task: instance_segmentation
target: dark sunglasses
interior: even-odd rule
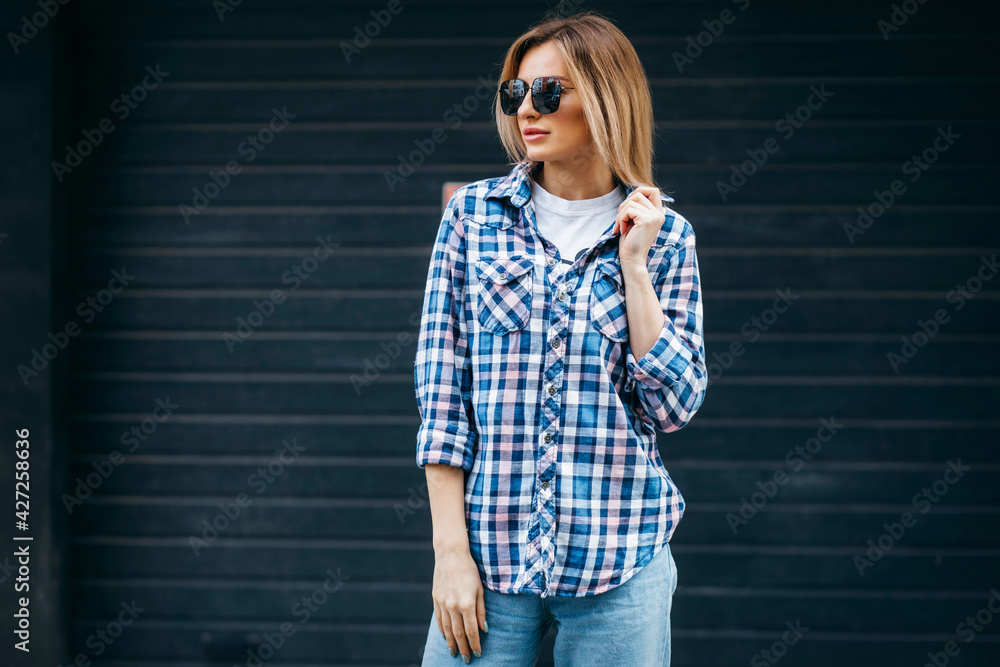
[[[557,77],[537,77],[531,85],[531,95],[532,103],[536,111],[541,114],[550,114],[558,110],[562,90],[574,90],[574,88],[563,86]],[[500,84],[499,94],[502,111],[507,115],[513,116],[517,114],[526,94],[527,83],[520,79],[511,79]]]

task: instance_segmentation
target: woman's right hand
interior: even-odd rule
[[[436,551],[432,594],[435,617],[453,657],[460,651],[466,664],[470,662],[472,656],[481,657],[479,630],[488,631],[482,582],[475,562],[467,548],[454,548]]]

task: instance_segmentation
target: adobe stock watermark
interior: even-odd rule
[[[748,497],[741,497],[737,513],[727,513],[726,520],[733,534],[736,535],[739,529],[747,525],[777,494],[779,487],[788,483],[790,479],[789,473],[782,469],[777,469],[768,481],[755,483],[759,489]],[[792,472],[798,472],[820,452],[825,444],[831,441],[845,425],[835,422],[835,417],[820,419],[820,425],[815,436],[810,438],[802,445],[798,445],[786,453],[784,460]]]
[[[409,493],[405,505],[399,502],[395,503],[394,509],[401,526],[405,524],[409,517],[415,514],[417,510],[421,509],[426,506],[429,501],[429,490],[426,480],[418,486],[415,490],[412,486],[408,489]]]
[[[381,352],[373,358],[367,357],[361,362],[364,368],[362,376],[353,372],[349,378],[356,395],[360,395],[362,390],[372,384],[384,371],[390,367],[393,361],[399,358],[408,346],[417,342],[419,336],[407,331],[398,332],[394,341],[380,343]],[[408,323],[413,327],[419,328],[421,312],[413,312],[408,318]]]
[[[226,15],[234,12],[238,6],[242,4],[243,0],[213,0],[212,5],[220,22],[224,22]]]
[[[856,554],[852,559],[860,576],[864,576],[866,570],[882,559],[901,539],[909,528],[913,527],[920,517],[908,510],[900,515],[899,519],[891,524],[887,523],[882,524],[885,531],[876,538],[867,540],[868,549],[862,554]],[[948,460],[946,469],[942,476],[913,496],[911,503],[915,510],[924,515],[947,494],[950,488],[958,482],[971,467],[962,465],[960,457],[954,461]]]
[[[777,322],[779,315],[785,313],[801,297],[792,293],[787,286],[784,290],[776,289],[777,297],[769,308],[765,308],[758,316],[753,316],[742,325],[741,330],[742,335],[752,344],[759,340],[761,335]],[[708,386],[732,367],[737,359],[745,353],[746,349],[742,341],[737,340],[730,343],[728,351],[721,353],[713,352],[711,356],[715,360],[708,363]]]
[[[17,573],[17,567],[11,563],[9,556],[5,556],[0,564],[0,584],[6,583],[9,579]]]
[[[405,524],[408,519],[416,513],[416,511],[426,507],[429,502],[429,493],[428,478],[425,478],[423,482],[415,488],[412,486],[408,488],[408,496],[404,504],[399,502],[394,504],[394,509],[401,526]]]
[[[722,201],[727,202],[730,195],[736,192],[761,168],[768,162],[770,156],[780,150],[781,145],[776,137],[767,138],[759,148],[746,149],[749,159],[737,165],[731,164],[729,181],[717,180],[716,186]],[[821,109],[834,93],[826,90],[824,82],[817,89],[816,85],[810,86],[810,93],[805,102],[776,122],[773,129],[786,141],[790,140],[801,127],[812,118],[813,113]]]
[[[201,537],[190,535],[188,541],[195,555],[200,556],[201,550],[207,548],[212,544],[239,519],[243,511],[252,504],[253,498],[245,492],[239,492],[233,502],[225,502],[217,504],[220,510],[210,521],[202,520],[203,527]],[[258,496],[267,490],[285,470],[287,466],[295,463],[298,457],[306,448],[297,444],[297,439],[293,438],[290,443],[286,440],[282,442],[282,446],[267,465],[259,468],[248,476],[246,484],[253,489]]]
[[[956,625],[955,632],[967,644],[972,642],[992,621],[995,615],[1000,614],[1000,591],[993,587],[985,605],[972,616],[968,616]],[[940,652],[927,652],[928,660],[922,667],[945,667],[956,657],[960,654],[961,648],[956,641],[947,641]]]
[[[722,35],[726,27],[734,22],[737,16],[732,10],[724,7],[719,14],[718,18],[702,21],[702,25],[707,28],[693,37],[688,35],[685,40],[687,45],[683,53],[675,50],[671,56],[679,74],[684,72],[684,67],[691,64],[715,43],[716,39]],[[750,4],[750,0],[730,0],[733,4],[737,5],[741,12],[746,10]]]
[[[71,664],[75,666],[83,666],[92,664],[89,656],[100,657],[105,653],[135,621],[146,609],[138,606],[136,600],[132,598],[131,602],[122,601],[120,605],[121,609],[115,618],[108,622],[104,627],[100,628],[89,635],[84,643],[93,652],[89,654],[81,652],[77,654]]]
[[[896,32],[907,23],[910,17],[914,15],[927,0],[904,0],[898,5],[894,3],[891,6],[891,12],[888,19],[880,19],[876,22],[876,26],[885,41],[888,41],[889,37],[892,33]]]
[[[843,228],[849,241],[853,246],[856,238],[869,229],[888,209],[892,207],[898,198],[907,192],[907,185],[900,179],[895,179],[885,191],[873,191],[874,200],[866,206],[857,208],[858,217],[854,224],[844,223]],[[946,131],[942,126],[936,129],[938,135],[931,144],[918,155],[914,153],[908,161],[904,162],[901,168],[902,173],[910,176],[909,182],[916,182],[961,136],[953,131],[949,125]]]
[[[72,146],[66,144],[63,162],[53,161],[52,168],[57,179],[61,183],[65,177],[82,164],[84,158],[88,157],[104,140],[106,136],[114,132],[116,127],[112,116],[117,117],[118,121],[125,121],[132,111],[136,109],[139,103],[143,102],[151,91],[155,90],[170,73],[162,71],[158,62],[154,70],[149,66],[145,67],[146,76],[130,90],[122,94],[111,102],[108,115],[101,119],[93,129],[86,129],[82,131],[83,138]]]
[[[930,341],[952,317],[946,308],[938,308],[932,317],[926,320],[918,320],[914,332],[908,336],[901,336],[902,344],[898,352],[893,351],[887,352],[887,359],[894,373],[899,373],[901,367],[909,363]],[[949,291],[946,296],[946,302],[953,305],[956,312],[960,310],[983,289],[985,283],[992,279],[1000,270],[995,252],[991,258],[981,257],[981,263],[975,274],[963,283],[956,285],[954,290]]]
[[[209,170],[209,178],[201,188],[193,188],[193,197],[190,204],[181,202],[178,206],[179,211],[186,224],[190,223],[191,216],[200,214],[231,182],[233,177],[242,172],[242,167],[237,160],[229,160],[225,168],[218,171]],[[297,115],[289,113],[286,105],[279,111],[276,107],[272,109],[272,116],[268,123],[254,134],[250,135],[237,146],[237,153],[244,158],[247,164],[252,163],[257,157],[274,139],[275,135],[283,131]]]
[[[787,654],[789,648],[797,643],[811,629],[803,626],[798,618],[795,623],[786,620],[785,626],[789,629],[782,634],[780,639],[776,641],[769,647],[754,655],[750,662],[752,667],[765,667],[775,664]]]
[[[72,495],[63,492],[61,498],[68,514],[72,515],[76,507],[80,506],[126,461],[121,449],[114,449],[104,459],[90,463],[93,469],[83,480],[79,476],[75,480],[76,484]],[[154,401],[155,406],[150,416],[143,419],[121,434],[120,441],[123,446],[128,446],[127,452],[132,455],[142,443],[147,441],[157,430],[160,424],[166,421],[181,406],[171,403],[169,396],[162,400],[158,398]]]
[[[401,0],[389,0],[385,9],[371,10],[370,15],[374,18],[362,26],[354,25],[354,39],[350,42],[341,41],[339,46],[342,53],[349,65],[353,57],[358,55],[371,44],[372,40],[378,37],[391,22],[393,18],[402,12],[404,8]]]
[[[15,54],[19,53],[21,48],[39,33],[58,13],[62,5],[68,4],[70,0],[39,0],[36,6],[40,9],[29,16],[22,16],[20,32],[7,32],[8,40]]]
[[[42,344],[40,352],[37,348],[31,348],[31,359],[27,364],[18,364],[17,370],[23,384],[27,387],[32,379],[39,376],[60,353],[68,347],[70,339],[81,334],[81,326],[74,320],[70,320],[64,325],[63,330],[46,334],[50,342]],[[74,311],[89,325],[128,285],[135,277],[127,273],[123,266],[121,269],[111,271],[112,277],[108,282],[106,287],[99,290],[93,296],[89,296],[78,304]]]
[[[435,127],[427,137],[412,140],[416,148],[405,155],[398,154],[398,164],[395,170],[383,172],[388,189],[392,192],[410,176],[434,154],[438,145],[443,143],[448,139],[448,135],[443,127]],[[484,79],[481,75],[478,79],[480,85],[460,102],[454,104],[443,113],[442,120],[450,125],[450,130],[454,130],[461,126],[484,102],[492,99],[499,87],[499,81],[495,79]]]
[[[284,289],[274,289],[266,299],[253,301],[253,308],[246,317],[238,316],[235,332],[225,332],[221,337],[231,354],[235,352],[236,348],[251,337],[277,309],[287,298]],[[282,274],[281,279],[283,284],[291,285],[289,292],[297,290],[319,267],[320,263],[324,262],[333,255],[333,250],[341,244],[330,241],[331,234],[325,239],[321,236],[317,236],[318,245],[313,249],[312,254],[305,257]]]
[[[256,647],[246,650],[247,656],[244,664],[248,667],[261,667],[275,656],[278,651],[283,647],[288,639],[295,635],[299,627],[311,620],[316,612],[328,602],[330,598],[344,586],[344,580],[351,577],[341,573],[339,565],[335,574],[329,567],[325,572],[327,578],[308,595],[304,596],[293,604],[290,611],[293,617],[298,619],[298,626],[289,621],[282,622],[275,631],[252,636],[258,643]]]

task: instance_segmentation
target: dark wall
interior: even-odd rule
[[[369,44],[345,57],[341,46],[387,4],[244,1],[219,14],[221,3],[73,0],[71,46],[75,64],[68,143],[95,137],[93,151],[59,181],[71,192],[72,305],[95,297],[73,344],[71,480],[72,510],[69,655],[96,655],[87,640],[125,610],[130,623],[102,656],[106,665],[242,664],[288,622],[296,629],[277,649],[270,664],[417,664],[431,613],[431,520],[414,459],[413,340],[444,181],[466,182],[508,172],[486,104],[475,97],[495,76],[508,43],[546,10],[543,3],[406,2]],[[993,665],[1000,655],[999,620],[964,642],[956,626],[985,606],[998,579],[998,281],[969,284],[997,249],[998,15],[992,4],[926,2],[884,40],[877,22],[892,19],[892,3],[617,2],[601,8],[631,37],[650,76],[659,128],[656,178],[697,233],[712,381],[703,408],[687,429],[660,437],[661,455],[689,505],[672,544],[680,573],[673,617],[675,665],[765,664],[789,624],[809,628],[782,659],[785,665],[920,664],[955,638],[961,650],[948,664]],[[448,137],[392,188],[386,177],[439,127]],[[869,224],[856,210],[888,197],[898,179],[893,203]],[[726,192],[733,166],[755,158],[762,164]],[[905,164],[936,143],[941,152],[925,171]],[[257,149],[243,143],[273,122],[276,132]],[[39,171],[18,180],[45,200]],[[297,601],[316,594],[317,605],[306,623]],[[16,351],[32,338],[6,321]],[[720,27],[698,52],[686,39]],[[16,251],[22,258],[55,243],[40,230],[37,248]],[[466,103],[470,116],[457,125],[446,112]],[[884,555],[865,553],[889,529]],[[24,277],[45,299],[43,273]],[[949,460],[969,468],[948,479]],[[34,127],[45,132],[44,98]],[[804,122],[775,124],[798,110]]]
[[[72,122],[54,100],[71,72],[64,47],[70,41],[63,26],[42,15],[37,21],[41,27],[22,27],[23,16],[39,9],[19,1],[0,5],[0,31],[4,36],[0,57],[0,126],[3,130],[3,162],[0,172],[0,364],[0,495],[4,499],[0,555],[0,615],[3,619],[0,665],[53,665],[65,655],[68,640],[67,563],[69,524],[58,497],[66,481],[68,451],[67,414],[69,351],[74,333],[67,334],[67,286],[73,279],[67,271],[67,191],[54,187],[50,162],[53,145],[62,139],[62,128]]]

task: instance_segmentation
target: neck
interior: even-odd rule
[[[610,193],[618,185],[610,169],[599,160],[591,160],[584,164],[571,165],[561,161],[548,161],[539,164],[535,182],[549,193],[566,200],[580,200],[596,198]]]

